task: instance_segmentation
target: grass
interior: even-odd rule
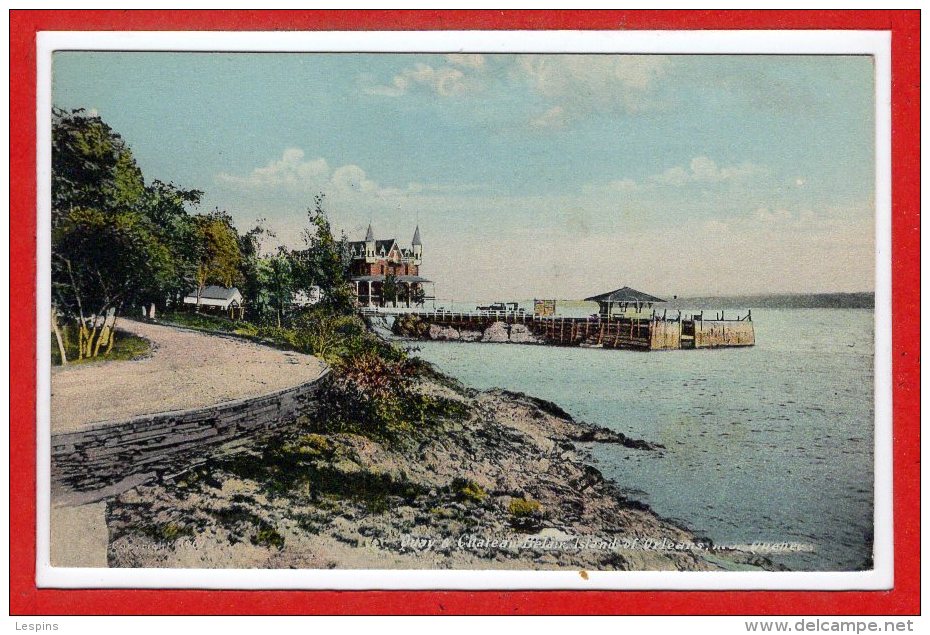
[[[61,327],[62,337],[68,359],[68,364],[78,364],[108,361],[126,361],[141,358],[151,353],[151,346],[149,342],[142,338],[122,332],[117,329],[113,348],[106,355],[103,351],[96,357],[78,359],[78,334],[76,326],[71,325]],[[51,351],[51,362],[53,366],[61,366],[61,356],[53,333]]]
[[[158,321],[195,329],[241,335],[253,336],[257,334],[257,328],[252,324],[243,320],[236,321],[220,316],[190,311],[173,311],[164,313],[158,317]]]
[[[411,500],[425,493],[424,488],[401,477],[361,470],[354,472],[340,469],[339,464],[330,463],[333,449],[322,435],[303,435],[298,441],[272,440],[259,455],[237,455],[217,460],[217,467],[239,478],[255,481],[271,496],[288,496],[302,491],[315,503],[336,500],[347,500],[361,504],[373,513],[385,512],[395,500]]]

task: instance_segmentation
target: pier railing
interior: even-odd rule
[[[660,314],[655,310],[651,314],[615,315],[608,317],[596,314],[588,316],[569,316],[559,315],[541,316],[525,311],[461,311],[437,309],[418,309],[394,307],[360,307],[360,313],[367,315],[381,315],[394,316],[412,314],[425,319],[435,320],[439,319],[450,320],[489,320],[516,323],[525,323],[570,320],[576,321],[583,320],[594,322],[601,321],[667,321],[671,322],[690,321],[704,321],[731,322],[752,321],[752,313],[751,309],[741,316],[737,313],[734,317],[726,317],[726,311],[715,312],[714,317],[710,317],[710,312],[705,317],[705,311],[687,314],[677,310],[673,316],[666,309]]]

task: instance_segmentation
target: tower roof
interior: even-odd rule
[[[413,238],[412,243],[413,246],[422,246],[422,245],[419,228],[417,224]]]
[[[373,231],[372,226],[373,225],[369,224],[366,235],[365,240],[366,241],[371,241],[375,240]]]

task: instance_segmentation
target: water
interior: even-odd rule
[[[813,545],[814,552],[772,555],[773,559],[795,570],[856,570],[871,567],[873,488],[873,311],[828,309],[770,310],[753,311],[757,345],[748,349],[641,352],[520,345],[431,342],[418,343],[418,355],[474,388],[502,387],[554,401],[577,418],[667,446],[661,453],[632,450],[612,444],[592,444],[591,452],[600,469],[632,497],[647,503],[659,514],[677,521],[720,544],[785,541]]]

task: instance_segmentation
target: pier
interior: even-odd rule
[[[465,312],[438,310],[400,310],[381,307],[366,307],[361,310],[362,316],[382,320],[396,335],[429,340],[484,342],[504,342],[558,346],[578,346],[649,351],[754,346],[755,340],[751,311],[728,319],[722,311],[711,318],[702,312],[696,314],[668,316],[667,312],[633,316],[599,315],[588,317],[543,316],[521,311],[479,311]]]

